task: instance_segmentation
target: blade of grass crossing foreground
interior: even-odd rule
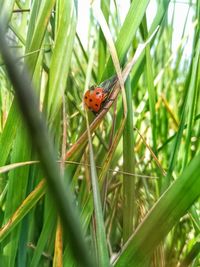
[[[19,105],[20,107],[32,141],[40,159],[43,169],[46,174],[48,185],[58,210],[64,226],[64,232],[66,235],[66,229],[70,239],[70,244],[75,257],[83,266],[94,266],[92,260],[92,256],[89,257],[89,254],[85,244],[77,210],[73,204],[73,196],[69,188],[63,184],[63,181],[60,175],[58,165],[56,164],[55,153],[52,143],[48,135],[46,125],[40,113],[37,101],[32,88],[31,83],[26,73],[21,73],[14,63],[15,59],[11,55],[8,50],[7,45],[4,39],[4,33],[0,30],[0,50],[6,66],[9,78],[10,78],[14,86]]]
[[[128,266],[133,266],[133,265],[138,267],[143,266],[145,267],[145,261],[152,253],[156,247],[172,228],[179,220],[196,200],[200,195],[200,154],[198,154],[184,171],[183,173],[170,187],[161,197],[154,206],[137,230],[125,245],[121,253],[115,263],[115,267]]]
[[[12,155],[13,155],[12,160],[13,162],[20,161],[25,161],[30,158],[31,147],[26,144],[26,139],[23,132],[24,130],[20,130],[20,119],[18,110],[14,101],[10,109],[6,124],[6,125],[1,136],[0,143],[2,150],[2,154],[1,161],[1,165],[4,165],[8,156],[10,150],[18,127],[18,136],[17,136]],[[8,220],[9,216],[13,214],[13,213],[20,204],[25,195],[27,182],[28,167],[23,170],[15,171],[11,172],[9,182],[7,197],[4,222]],[[19,238],[19,227],[18,230],[14,233],[15,237],[12,235],[11,239],[16,241],[11,242],[9,246],[4,249],[6,255],[10,250],[11,255],[13,255],[10,259],[9,263],[4,263],[11,267],[14,263],[17,247],[17,235]],[[12,190],[17,188],[17,192]],[[18,180],[20,176],[20,183]],[[24,179],[22,178],[24,174]],[[16,152],[18,149],[18,153]],[[26,156],[26,152],[28,153]]]
[[[127,105],[127,117],[123,133],[123,170],[124,172],[135,173],[134,145],[133,124],[133,113],[131,91],[130,80],[128,79],[125,85]],[[125,243],[133,232],[133,225],[135,205],[135,181],[134,177],[131,177],[124,174],[123,177],[123,243]]]
[[[6,223],[9,218],[22,202],[25,197],[26,193],[27,183],[28,179],[29,167],[22,168],[24,169],[15,170],[10,173],[6,203],[4,222]],[[17,124],[18,129],[17,136],[15,142],[12,155],[12,162],[23,162],[31,158],[31,145],[29,145],[29,141],[26,136],[26,133],[22,124]],[[15,231],[11,233],[10,239],[10,243],[4,247],[4,253],[6,261],[5,260],[5,265],[10,267],[14,266],[15,262],[15,258],[17,253],[19,239],[20,237],[20,224]],[[32,50],[40,48],[44,34],[46,29],[46,25],[42,27],[39,23],[40,28],[39,29],[40,34],[38,33],[37,29],[37,24],[36,22],[33,35],[30,35],[31,41],[33,41],[34,47],[33,45]],[[36,65],[37,60],[38,54],[34,54],[33,58],[31,57],[26,58],[29,64],[29,69],[33,75],[35,66],[30,60],[34,58]],[[44,13],[45,16],[40,16],[40,23],[43,24],[43,21],[47,21],[46,17],[48,13],[46,9]],[[17,111],[16,115],[18,118],[19,114]],[[5,255],[12,255],[12,257],[8,257]],[[33,51],[27,48],[28,52]],[[15,190],[17,187],[17,195]]]

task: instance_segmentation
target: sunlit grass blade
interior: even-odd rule
[[[119,34],[115,45],[120,63],[122,63],[122,61],[132,41],[141,22],[148,4],[149,0],[140,0],[142,1],[133,0],[130,7],[129,11],[123,24]],[[105,71],[104,69],[103,79],[112,75],[114,71],[113,67],[112,62],[110,59],[108,63],[106,66]]]
[[[98,52],[99,57],[98,72],[98,81],[100,81],[100,79],[102,76],[106,62],[106,52],[107,50],[106,41],[102,31],[100,30],[99,36],[99,40],[98,45],[99,43]],[[110,6],[110,0],[108,1],[103,0],[102,2],[101,0],[101,9],[107,22],[108,22],[110,14],[109,15],[109,10],[110,9],[106,8]]]

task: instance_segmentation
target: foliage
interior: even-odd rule
[[[125,17],[121,19],[123,1],[101,0],[101,11],[96,2],[88,8],[89,19],[88,34],[84,39],[79,30],[77,24],[81,16],[80,1],[66,0],[25,0],[0,1],[0,152],[0,242],[0,266],[12,267],[17,266],[108,266],[200,266],[199,241],[200,222],[199,218],[200,174],[200,122],[200,1],[181,3],[164,0],[152,1],[144,0],[132,0]],[[103,110],[98,116],[84,111],[82,100],[84,92],[91,84],[97,84],[117,73],[120,81],[113,89],[113,95],[117,96],[116,101],[107,103],[108,110]],[[185,5],[188,13],[183,21],[181,36],[177,48],[173,48],[176,30],[176,10],[178,5]],[[149,6],[156,3],[156,11],[149,16]],[[132,58],[134,63],[128,76],[126,71]],[[125,78],[124,88],[119,87]],[[139,50],[141,42],[146,44]],[[6,45],[3,35],[5,29]]]

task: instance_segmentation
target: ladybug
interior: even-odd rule
[[[92,111],[95,113],[98,113],[100,110],[102,106],[102,104],[106,99],[108,95],[109,94],[105,92],[104,88],[98,87],[92,87],[87,91],[86,92],[84,96],[84,102],[87,107]]]
[[[112,89],[114,85],[117,80],[116,76],[113,77],[105,81],[98,86],[97,87],[93,86],[88,90],[86,92],[83,99],[84,103],[88,108],[89,109],[96,114],[97,113],[100,111],[104,103],[110,94]]]

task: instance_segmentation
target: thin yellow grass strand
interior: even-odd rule
[[[38,164],[41,162],[37,161],[28,161],[26,162],[20,162],[8,165],[1,167],[0,168],[0,174],[5,173],[16,168],[22,167],[28,165]],[[159,179],[159,177],[157,176],[150,176],[142,174],[131,173],[122,171],[123,170],[117,170],[109,168],[108,171],[111,172],[118,174],[125,174],[131,176],[145,178],[155,179]],[[90,164],[73,161],[67,160],[63,161],[67,164],[73,164],[85,166],[90,167]],[[102,167],[97,165],[96,168],[98,169],[102,169]],[[59,160],[56,162],[60,163],[61,161]]]

